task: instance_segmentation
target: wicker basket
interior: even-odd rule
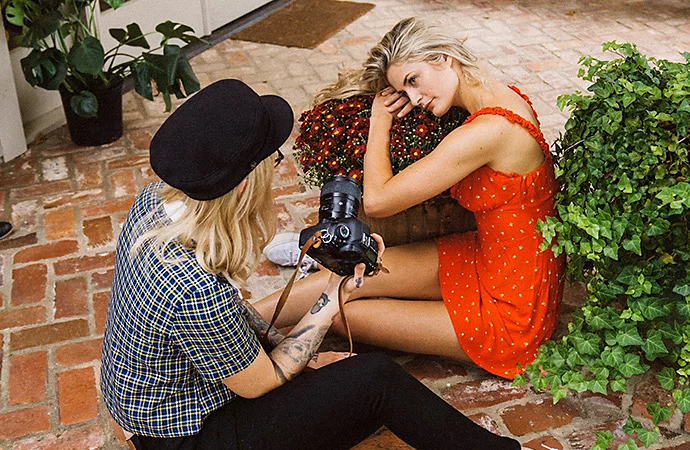
[[[380,234],[387,246],[396,245],[424,240],[450,234],[476,230],[475,216],[469,211],[463,208],[447,194],[442,194],[413,207],[392,216],[380,219],[368,217],[360,207],[359,218],[369,225],[371,231]]]

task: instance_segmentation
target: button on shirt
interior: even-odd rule
[[[236,397],[221,381],[247,367],[258,357],[260,346],[245,317],[238,290],[230,284],[204,271],[195,259],[193,251],[184,248],[178,243],[172,243],[165,252],[166,262],[160,260],[149,241],[132,256],[131,249],[135,241],[148,230],[171,223],[163,208],[158,192],[163,183],[155,183],[146,187],[137,198],[128,215],[118,241],[113,282],[104,335],[101,376],[101,384],[106,406],[117,423],[126,430],[138,435],[157,437],[176,437],[197,434],[206,416]]]

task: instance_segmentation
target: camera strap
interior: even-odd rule
[[[275,323],[291,291],[297,276],[300,270],[301,264],[309,248],[313,247],[318,248],[321,244],[321,232],[317,231],[308,239],[302,247],[296,268],[289,280],[279,299],[269,326],[264,333],[262,338],[267,345],[268,343],[268,333]],[[343,285],[353,276],[351,275],[342,279],[338,288],[338,293],[339,313],[347,335],[349,343],[349,357],[353,352],[353,344],[350,327],[344,312],[344,306],[341,293]],[[389,273],[388,269],[384,267],[381,260],[379,259],[373,274],[374,275],[381,271]]]
[[[290,293],[298,273],[299,273],[302,262],[308,250],[313,246],[318,247],[321,243],[321,232],[318,231],[308,239],[302,247],[295,271],[294,271],[280,297],[277,304],[271,321],[262,338],[268,343],[268,333],[275,323]]]

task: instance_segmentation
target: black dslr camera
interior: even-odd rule
[[[369,227],[357,218],[357,214],[362,195],[358,182],[347,176],[338,175],[331,178],[323,185],[320,195],[319,223],[301,231],[299,241],[300,248],[319,230],[321,234],[321,243],[308,249],[307,254],[329,270],[341,276],[353,275],[355,265],[363,262],[366,266],[365,273],[370,273],[377,268],[378,246],[375,240],[371,237]]]

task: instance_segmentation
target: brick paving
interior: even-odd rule
[[[0,166],[0,217],[13,223],[17,231],[0,242],[0,449],[49,449],[124,448],[121,431],[109,420],[98,391],[99,355],[112,272],[115,241],[125,215],[138,189],[156,178],[148,164],[147,146],[165,116],[161,102],[149,103],[129,92],[124,98],[126,134],[115,143],[95,149],[72,146],[63,127],[37,140],[26,154]],[[586,87],[576,76],[580,55],[601,55],[601,42],[611,40],[635,42],[649,56],[680,60],[679,52],[690,49],[690,7],[684,0],[521,0],[367,0],[377,4],[374,9],[313,50],[276,47],[227,39],[192,59],[203,86],[225,77],[238,77],[262,93],[276,93],[285,97],[298,113],[307,108],[315,91],[334,80],[339,67],[358,67],[368,50],[397,20],[413,15],[433,18],[468,38],[467,44],[497,78],[515,84],[532,97],[550,143],[561,133],[567,114],[556,109],[556,96]],[[583,449],[592,446],[595,430],[613,430],[618,442],[624,440],[621,428],[628,413],[645,417],[645,401],[665,398],[653,378],[631,379],[629,394],[570,396],[553,406],[550,397],[490,376],[479,370],[434,358],[396,353],[399,362],[441,396],[482,425],[498,433],[515,435],[524,445],[536,449]],[[281,165],[274,182],[281,230],[297,230],[315,221],[317,192],[302,185],[294,162],[289,158]],[[690,449],[690,418],[677,412],[661,430],[662,438],[652,449]],[[254,300],[283,286],[288,273],[265,261],[249,282]],[[358,449],[403,449],[407,446],[386,430],[359,445]],[[568,314],[582,301],[582,290],[576,286],[567,290],[561,327],[566,326]]]

